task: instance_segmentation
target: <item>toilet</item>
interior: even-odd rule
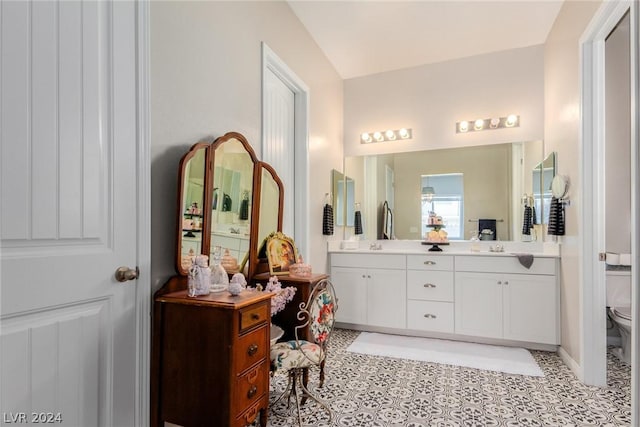
[[[621,347],[613,349],[613,352],[619,359],[630,365],[631,357],[631,277],[630,272],[622,272],[618,271],[612,272],[607,271],[607,305],[609,308],[609,316],[616,324],[620,333],[621,339]]]

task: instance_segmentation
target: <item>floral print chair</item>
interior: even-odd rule
[[[297,317],[302,323],[295,328],[296,339],[286,342],[278,343],[272,346],[270,352],[271,364],[278,370],[286,370],[288,374],[287,386],[283,392],[273,403],[273,407],[286,395],[288,407],[292,394],[295,399],[299,424],[303,425],[299,407],[309,398],[318,403],[322,408],[328,412],[330,422],[332,414],[328,406],[316,398],[307,388],[303,379],[304,372],[310,367],[323,365],[326,355],[330,336],[334,326],[335,314],[338,306],[333,285],[327,278],[316,284],[311,293],[307,302],[301,303]],[[299,339],[299,335],[309,326],[310,341]]]

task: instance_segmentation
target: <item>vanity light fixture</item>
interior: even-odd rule
[[[368,143],[390,141],[408,139],[412,139],[412,129],[403,128],[398,130],[391,130],[371,132],[365,132],[360,135],[360,142],[363,144]]]
[[[456,123],[456,133],[465,133],[469,132],[487,130],[505,128],[520,127],[520,117],[513,114],[505,117],[482,119],[478,119],[473,121],[461,121]],[[472,122],[474,126],[469,125]]]

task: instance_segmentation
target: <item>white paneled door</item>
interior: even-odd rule
[[[3,423],[54,424],[69,426],[134,426],[138,353],[136,310],[136,281],[117,282],[114,272],[120,266],[137,267],[137,153],[138,145],[136,3],[129,1],[50,1],[0,1],[1,85],[0,145],[1,163],[1,247],[0,410]]]

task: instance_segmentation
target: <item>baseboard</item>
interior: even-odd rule
[[[567,365],[580,381],[584,382],[582,368],[566,351],[563,347],[558,347],[558,354],[563,362]]]

